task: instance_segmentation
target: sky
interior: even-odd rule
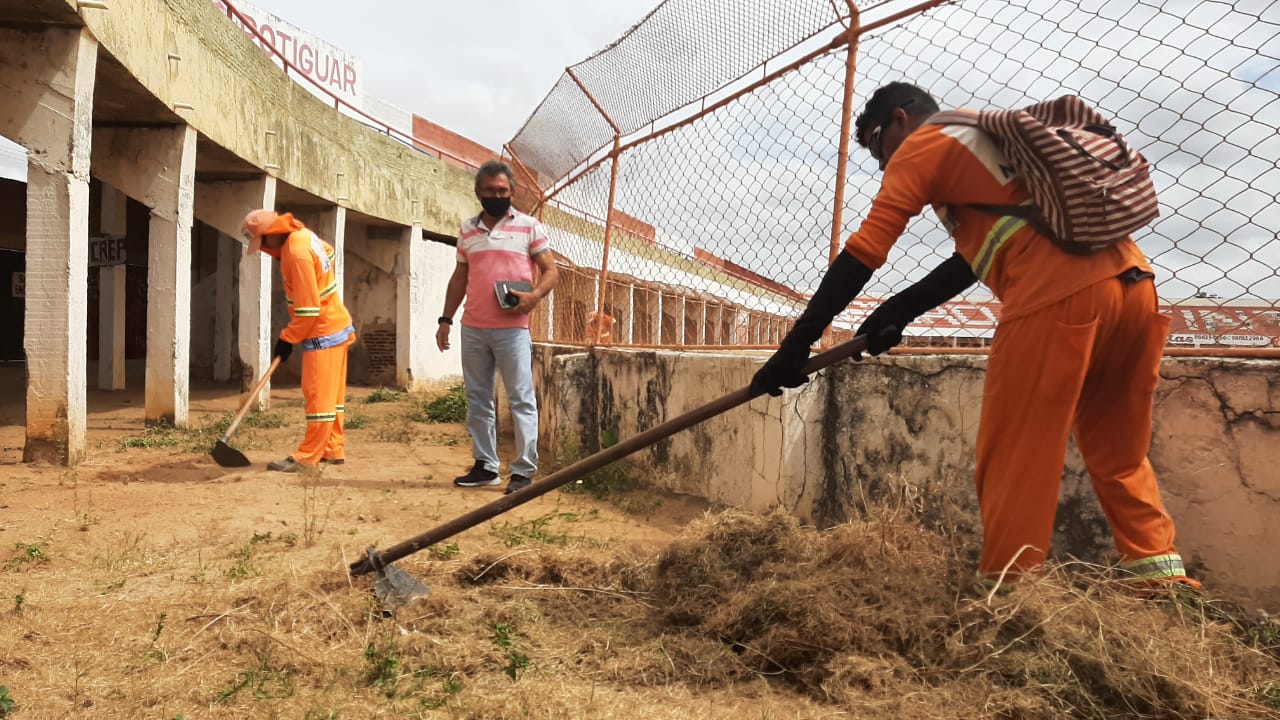
[[[568,66],[576,64],[612,43],[659,4],[660,0],[489,0],[473,3],[450,0],[380,0],[352,3],[346,0],[253,0],[253,4],[295,25],[361,60],[366,92],[496,150],[511,139]]]

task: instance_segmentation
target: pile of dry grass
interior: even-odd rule
[[[1170,594],[1156,600],[1135,597],[1117,580],[1094,568],[1081,573],[1060,568],[1001,595],[978,591],[946,541],[910,520],[889,516],[848,524],[823,533],[802,529],[784,515],[757,516],[729,513],[708,519],[661,555],[654,590],[663,623],[716,638],[732,647],[753,672],[786,678],[812,697],[864,711],[963,717],[1273,717],[1280,708],[1280,664],[1264,648],[1250,647],[1240,635],[1241,619],[1199,596]]]
[[[563,669],[609,682],[649,685],[677,682],[720,688],[763,680],[792,687],[805,699],[862,717],[1121,718],[1273,717],[1280,708],[1280,662],[1264,648],[1250,647],[1237,624],[1216,605],[1197,596],[1171,595],[1157,600],[1135,597],[1100,569],[1058,569],[1000,595],[980,592],[947,540],[908,519],[886,516],[816,533],[781,513],[757,515],[733,511],[712,515],[692,526],[652,563],[643,558],[593,558],[578,552],[533,552],[478,558],[454,575],[464,585],[480,585],[504,598],[502,616],[526,628],[541,646],[575,648],[557,660]]]

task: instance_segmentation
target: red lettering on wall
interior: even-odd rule
[[[314,69],[314,60],[312,47],[304,43],[299,49],[299,67],[305,74],[309,75],[313,73]]]

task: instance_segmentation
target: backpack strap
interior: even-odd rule
[[[1088,255],[1088,250],[1077,248],[1068,243],[1059,242],[1056,234],[1040,209],[1031,199],[1019,205],[983,204],[967,204],[966,206],[987,214],[1002,218],[1018,218],[1034,228],[1037,232],[1073,254],[1079,252]],[[960,109],[935,113],[926,120],[926,124],[947,125],[958,125],[975,127],[981,130],[979,111]],[[985,273],[979,275],[980,280]]]
[[[940,111],[930,116],[925,122],[929,124],[947,125],[951,124],[958,125],[977,126],[979,123],[979,115],[978,111],[959,109],[958,110]]]

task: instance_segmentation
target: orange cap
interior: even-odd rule
[[[295,219],[291,213],[279,214],[271,210],[259,209],[246,214],[241,226],[241,232],[248,244],[247,254],[261,251],[261,239],[263,235],[272,234],[287,234],[304,228],[303,224]]]

